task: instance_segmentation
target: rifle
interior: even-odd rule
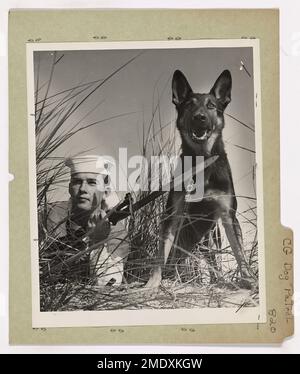
[[[163,186],[160,190],[152,192],[148,195],[134,203],[132,203],[132,197],[130,193],[127,193],[124,199],[112,209],[108,211],[106,217],[112,225],[116,225],[120,221],[128,217],[133,213],[137,211],[159,197],[181,185],[182,186],[189,182],[188,189],[187,193],[191,193],[195,189],[195,185],[193,184],[194,178],[206,168],[214,162],[215,162],[218,156],[212,156],[206,159],[205,159],[203,163],[192,168],[187,171],[183,174],[175,178],[168,184]]]

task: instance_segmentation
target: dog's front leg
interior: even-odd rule
[[[235,212],[224,212],[222,216],[222,220],[228,240],[233,251],[235,258],[236,259],[241,276],[241,281],[240,283],[243,288],[251,288],[254,282],[254,278],[255,277],[251,276],[247,262],[243,248],[242,235],[241,229],[238,221],[236,217]]]
[[[158,288],[162,279],[162,269],[163,265],[165,265],[169,255],[174,242],[175,236],[175,231],[171,224],[170,227],[165,230],[164,227],[161,231],[160,237],[161,237],[159,244],[159,254],[152,272],[148,281],[145,288],[152,288],[150,289]]]
[[[208,267],[210,278],[210,283],[212,284],[217,283],[220,277],[220,271],[219,271],[214,250],[220,250],[221,247],[218,242],[218,238],[219,230],[217,224],[215,227],[208,232],[205,236],[204,244],[207,249],[203,253],[208,265]]]
[[[178,223],[183,217],[184,194],[177,192],[171,191],[168,199],[166,212],[165,217],[161,225],[160,231],[159,246],[158,257],[156,258],[156,262],[153,269],[145,288],[153,289],[158,288],[162,279],[162,267],[166,264],[176,236],[176,232],[178,227]]]

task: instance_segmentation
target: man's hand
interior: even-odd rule
[[[111,226],[109,221],[107,219],[103,218],[99,218],[97,221],[96,226],[92,231],[90,235],[89,236],[93,242],[94,244],[102,241],[106,239],[109,235],[111,230]]]

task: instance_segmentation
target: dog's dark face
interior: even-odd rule
[[[173,100],[178,112],[177,126],[183,140],[188,146],[193,148],[195,151],[204,149],[206,144],[213,135],[214,140],[224,127],[224,120],[223,113],[231,98],[231,90],[232,84],[231,75],[228,70],[223,71],[208,94],[204,94],[194,93],[183,73],[178,70],[174,72],[172,84]]]

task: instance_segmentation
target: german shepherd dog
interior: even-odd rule
[[[153,269],[145,288],[158,288],[162,278],[162,267],[167,262],[171,249],[175,247],[180,250],[181,247],[184,252],[190,252],[196,244],[208,237],[220,217],[237,263],[240,276],[240,287],[251,288],[254,278],[249,269],[243,249],[242,234],[240,226],[236,216],[237,205],[231,171],[222,139],[222,131],[224,127],[224,111],[231,99],[232,78],[228,70],[223,71],[208,94],[201,94],[193,92],[187,80],[181,71],[176,70],[173,76],[172,87],[172,101],[175,105],[177,112],[177,125],[182,141],[182,150],[181,157],[190,156],[195,167],[196,156],[203,156],[204,160],[217,155],[215,162],[204,169],[204,195],[202,200],[195,202],[186,202],[186,191],[177,191],[171,190],[169,194],[164,218],[161,227],[158,261]],[[208,256],[210,267],[215,267],[215,258]],[[215,273],[210,271],[211,276]]]

